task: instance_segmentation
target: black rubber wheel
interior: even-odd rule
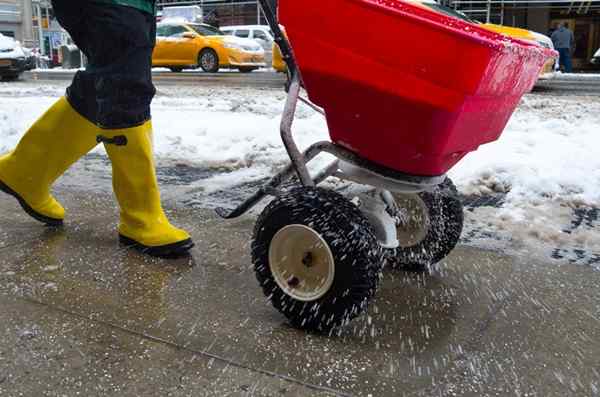
[[[183,68],[181,67],[171,67],[170,70],[174,73],[179,73],[183,71]]]
[[[239,67],[238,69],[240,73],[250,73],[258,69],[259,68],[253,67]]]
[[[255,227],[252,245],[252,255],[256,276],[265,294],[276,308],[289,319],[292,325],[298,328],[322,332],[344,325],[357,316],[367,307],[377,288],[384,260],[382,251],[368,221],[354,204],[336,192],[320,188],[306,187],[295,187],[278,197],[268,205],[259,218]],[[312,233],[321,239],[319,245],[308,241],[302,237],[286,239],[286,244],[280,244],[280,236],[287,233],[290,228]],[[323,262],[333,266],[334,272],[323,272]],[[323,260],[323,251],[329,252],[328,258],[333,261]],[[315,273],[323,277],[319,279],[313,277]],[[285,257],[277,256],[279,250]],[[309,275],[301,275],[305,270]],[[298,298],[299,293],[306,294]],[[280,276],[284,273],[284,281]]]
[[[399,210],[398,238],[401,246],[394,250],[387,250],[388,264],[394,268],[404,268],[414,270],[422,270],[443,260],[456,246],[462,233],[464,219],[463,206],[455,186],[448,177],[443,183],[430,192],[423,192],[416,195],[408,195],[394,194]]]
[[[214,50],[210,49],[205,49],[200,52],[198,59],[198,64],[204,72],[211,73],[217,73],[219,70],[219,59],[217,54]]]

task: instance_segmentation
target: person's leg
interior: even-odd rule
[[[151,74],[152,54],[156,38],[156,24],[153,16],[133,8],[92,2],[88,8],[87,31],[90,56],[93,61],[88,69],[89,73],[93,74],[96,96],[97,124],[104,129],[128,128],[142,124],[150,120],[150,105],[155,93]]]
[[[565,52],[565,72],[568,73],[572,73],[572,58],[571,53],[569,49],[568,48]]]
[[[152,131],[150,105],[155,92],[151,74],[151,59],[155,41],[155,22],[153,16],[128,7],[99,4],[93,5],[88,20],[90,35],[90,50],[93,60],[93,71],[97,105],[96,119],[101,130],[98,137],[104,144],[111,161],[113,170],[113,188],[121,209],[119,231],[121,241],[152,255],[163,256],[187,252],[194,244],[186,232],[171,225],[162,209],[159,190],[155,173],[152,146]]]
[[[567,73],[571,73],[572,69],[570,51],[569,49],[561,48],[559,50],[558,48],[559,56],[559,62],[560,66],[566,74]]]
[[[80,114],[94,124],[97,124],[97,109],[95,83],[93,68],[93,62],[94,58],[90,48],[92,44],[88,30],[89,1],[85,0],[74,2],[71,0],[53,0],[52,3],[55,14],[61,26],[69,33],[75,44],[82,52],[88,60],[88,65],[85,70],[77,71],[70,86],[66,89],[66,97],[73,108]]]
[[[96,138],[98,128],[74,109],[65,98],[61,98],[28,130],[13,151],[0,157],[0,190],[17,198],[24,210],[35,219],[47,224],[55,226],[61,225],[65,215],[65,209],[50,195],[50,188],[56,179],[61,175],[76,161],[97,145]],[[80,37],[79,31],[82,21],[82,10],[78,3],[72,4],[63,0],[55,0],[56,6],[55,11],[57,16],[74,37]],[[74,84],[79,80],[76,76]]]

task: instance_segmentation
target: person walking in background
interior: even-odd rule
[[[575,47],[575,40],[573,32],[568,27],[567,23],[561,23],[557,29],[552,34],[551,38],[555,48],[559,53],[559,66],[563,68],[565,73],[572,73],[572,52]]]

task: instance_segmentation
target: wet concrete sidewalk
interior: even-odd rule
[[[225,223],[206,210],[177,210],[170,213],[175,223],[189,230],[198,244],[189,258],[172,261],[154,260],[118,246],[115,230],[118,214],[111,197],[96,193],[62,190],[59,196],[69,210],[69,221],[63,230],[44,229],[21,212],[16,203],[0,195],[0,396],[207,396],[294,396],[325,395],[389,396],[600,396],[600,273],[588,267],[544,263],[532,258],[514,258],[462,246],[430,275],[387,270],[380,291],[370,310],[339,335],[331,337],[309,334],[290,328],[262,295],[250,266],[249,243],[253,217]]]

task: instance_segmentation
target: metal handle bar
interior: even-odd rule
[[[275,13],[268,1],[269,0],[259,0],[259,1],[269,25],[274,35],[274,40],[280,48],[283,58],[287,65],[290,75],[290,79],[299,72],[295,60],[291,46],[282,31]]]

